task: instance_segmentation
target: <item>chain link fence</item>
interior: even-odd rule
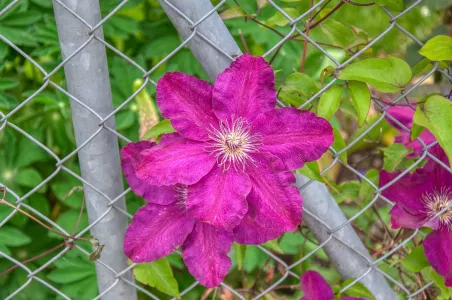
[[[74,241],[90,231],[105,246],[99,259],[95,261],[100,294],[94,299],[136,299],[136,290],[153,299],[160,299],[135,281],[130,273],[135,264],[129,265],[124,255],[122,242],[128,219],[132,217],[125,208],[125,194],[132,193],[130,188],[123,190],[119,153],[118,139],[127,143],[131,141],[116,130],[114,117],[143,90],[149,85],[157,86],[150,76],[163,64],[188,45],[212,81],[241,51],[218,15],[227,1],[222,0],[214,8],[209,1],[187,0],[161,0],[161,5],[183,38],[183,42],[149,70],[137,63],[105,40],[101,28],[129,1],[125,0],[102,18],[97,1],[52,0],[54,9],[63,59],[50,73],[0,31],[0,40],[18,53],[42,73],[43,85],[8,113],[0,112],[0,130],[14,130],[38,146],[54,159],[52,174],[21,197],[6,185],[6,192],[14,197],[17,209],[0,221],[0,227],[8,223],[21,210],[27,211],[48,224],[65,236],[64,245],[33,270],[20,260],[0,251],[0,256],[16,265],[27,273],[27,281],[5,299],[17,298],[30,283],[37,282],[64,299],[71,299],[39,274],[60,259],[69,251],[80,251],[89,257],[89,252]],[[419,230],[415,230],[379,255],[371,257],[352,228],[353,223],[376,205],[394,205],[391,201],[380,194],[385,187],[379,188],[360,171],[340,159],[340,155],[354,146],[359,140],[363,139],[387,117],[408,132],[408,128],[386,112],[392,105],[406,100],[408,96],[435,72],[440,72],[450,81],[449,71],[435,64],[433,69],[388,104],[374,95],[373,103],[382,113],[380,117],[343,149],[330,149],[334,161],[321,172],[326,172],[336,164],[340,164],[371,187],[373,199],[350,218],[345,218],[324,185],[299,175],[297,183],[305,201],[304,219],[317,238],[318,246],[294,263],[288,264],[285,259],[264,247],[258,247],[275,265],[281,275],[266,288],[249,295],[242,289],[222,283],[220,288],[233,298],[244,299],[250,296],[255,300],[270,295],[291,277],[300,278],[295,270],[305,261],[313,258],[321,249],[325,250],[341,275],[355,278],[341,289],[341,293],[361,281],[380,299],[396,299],[396,294],[405,299],[422,299],[423,292],[434,283],[430,282],[423,286],[409,286],[383,271],[378,267],[406,244],[424,234]],[[67,156],[60,157],[37,138],[9,121],[13,115],[20,115],[22,110],[31,103],[48,87],[54,88],[70,99],[77,147]],[[60,173],[66,173],[74,177],[83,184],[90,224],[75,235],[65,230],[50,218],[38,211],[26,200]],[[315,47],[339,69],[353,62],[392,30],[400,31],[421,47],[423,43],[398,23],[399,19],[421,4],[422,0],[415,1],[396,16],[382,7],[389,19],[388,28],[344,62],[340,62],[307,34],[305,20],[314,12],[328,4],[330,0],[317,1],[311,8],[294,19],[272,0],[267,0],[268,4],[281,13],[289,22],[290,31],[262,56],[268,59],[295,35],[302,38]],[[113,109],[106,55],[106,48],[141,72],[144,83],[117,107]],[[401,174],[400,178],[428,158],[436,160],[428,151],[434,144],[427,145],[418,139],[424,147],[422,156]],[[323,87],[299,108],[306,109],[338,80],[334,79]],[[63,88],[52,80],[52,76],[64,68],[68,88]],[[78,155],[81,175],[70,169],[64,164]],[[1,17],[22,0],[14,0],[0,10]],[[183,298],[199,285],[195,282],[180,293]],[[329,207],[329,214],[320,215],[322,210],[317,202]],[[350,6],[349,0],[335,1]]]

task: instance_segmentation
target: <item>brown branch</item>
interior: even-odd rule
[[[43,257],[57,250],[65,245],[65,242],[64,242],[44,252],[31,258],[25,260],[20,263],[24,265],[26,264],[33,261]],[[0,279],[6,275],[10,272],[14,270],[20,266],[18,265],[14,265],[5,271],[0,274]]]
[[[243,34],[241,30],[239,28],[239,33],[240,39],[244,47],[246,53],[250,53],[249,49]]]

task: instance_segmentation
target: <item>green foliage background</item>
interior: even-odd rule
[[[103,29],[106,41],[148,70],[178,46],[182,41],[156,0],[131,0],[104,24]],[[49,73],[62,61],[51,0],[22,0],[14,8],[0,18],[0,33],[24,51]],[[55,88],[48,86],[8,120],[50,149],[61,159],[76,149],[68,98]],[[310,33],[310,37],[320,43],[335,45],[325,47],[333,57],[342,62],[359,49],[380,35],[389,25],[389,16],[376,5],[365,7],[347,4]],[[11,189],[19,198],[25,195],[55,171],[55,159],[29,140],[24,134],[8,126],[0,132],[0,183]],[[303,42],[287,41],[274,59],[270,54],[273,68],[277,71],[277,86],[282,87],[280,98],[287,104],[299,106],[322,85],[322,70],[333,63],[314,47],[308,46],[305,75],[292,75],[300,70]],[[0,41],[0,111],[6,115],[44,85],[42,72],[11,47]],[[77,222],[82,200],[82,192],[74,192],[69,198],[64,196],[74,187],[82,184],[67,172],[61,172],[52,179],[24,202],[72,233]],[[37,274],[75,299],[91,299],[98,293],[94,265],[81,251],[74,249]],[[0,250],[21,261],[50,249],[62,242],[62,238],[48,231],[21,214],[17,214],[0,229]],[[225,282],[234,287],[260,291],[281,277],[273,260],[267,260],[267,256],[255,247],[235,248],[233,253],[234,267]],[[446,0],[428,0],[399,19],[398,23],[422,41],[439,34],[447,34],[446,10],[452,3]],[[329,173],[319,176],[319,165],[315,163],[302,171],[308,175],[328,183],[346,214],[351,217],[373,198],[369,184]],[[400,161],[384,161],[387,168],[395,169],[411,162],[402,160],[406,149],[390,145],[396,133],[385,121],[368,133],[367,138],[358,142],[341,158],[345,160],[366,152],[381,158],[402,153]],[[239,44],[245,50],[240,37],[242,33],[251,54],[262,55],[282,39],[277,33],[243,17],[238,17],[224,21]],[[163,288],[161,279],[152,277],[159,272],[146,276],[146,270],[140,273],[146,283],[145,287],[164,300],[193,284],[193,279],[186,270],[179,256],[175,254],[168,257],[169,265],[164,262],[152,266],[176,281]],[[419,47],[395,27],[360,57],[360,59],[393,56],[405,59],[412,67],[423,58],[417,53]],[[336,130],[336,136],[344,135],[345,140],[334,146],[343,147],[379,117],[379,113],[370,114],[358,123],[352,97],[348,95],[337,100],[338,112],[329,117]],[[142,77],[142,72],[108,49],[108,63],[110,72],[114,106],[118,106],[133,93],[133,81]],[[281,239],[265,246],[279,255],[287,262],[294,262],[316,247],[316,241],[304,227],[301,232],[287,233]],[[286,21],[269,5],[259,11],[256,0],[231,0],[219,10],[226,11],[239,3],[242,15],[248,15],[285,35],[289,32]],[[184,48],[172,57],[152,74],[150,78],[155,81],[168,71],[181,71],[208,80],[205,74],[188,49]],[[116,116],[117,130],[131,140],[138,140],[138,103],[134,100],[123,108]],[[307,269],[319,270],[331,283],[341,280],[329,262],[324,252],[320,250],[294,270],[299,273]],[[0,299],[6,297],[27,281],[26,273],[18,268],[0,279]],[[53,299],[56,294],[33,280],[15,299]],[[274,1],[288,12],[298,15],[309,8],[309,1],[301,0]],[[403,257],[396,253],[381,269],[398,279],[405,276],[397,264]],[[367,211],[354,222],[364,232],[369,231],[378,220],[376,214]],[[356,167],[372,181],[377,182],[379,166],[357,164]],[[127,196],[127,207],[132,215],[144,202],[130,192]],[[120,0],[100,0],[103,17],[119,4]],[[54,83],[66,89],[63,68],[50,78]],[[32,271],[48,261],[56,252],[27,264]],[[364,236],[365,243],[374,251],[384,246],[383,242]],[[288,289],[274,292],[290,299],[298,299],[301,293]],[[76,156],[64,164],[73,172],[80,174]],[[183,298],[199,299],[205,290],[199,286]],[[378,210],[384,222],[388,224],[388,206],[380,206]],[[13,211],[5,206],[0,206],[0,222]],[[318,16],[323,16],[339,2],[332,0]],[[13,265],[0,257],[0,273]],[[88,225],[87,217],[84,211],[79,226],[79,231]],[[286,279],[283,284],[292,286],[299,284],[293,279]],[[90,253],[92,247],[87,243],[77,242]],[[154,98],[156,90],[150,85],[147,92]],[[0,9],[8,4],[10,0],[0,0]],[[14,195],[9,193],[7,200],[14,203]],[[414,286],[415,279],[402,278]],[[353,293],[363,293],[358,285]],[[289,89],[291,77],[295,88]],[[266,299],[274,299],[275,295],[269,294]],[[356,1],[368,4],[368,0]]]

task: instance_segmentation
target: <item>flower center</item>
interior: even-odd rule
[[[250,154],[258,151],[257,147],[259,144],[259,136],[251,133],[251,128],[244,118],[238,118],[233,120],[232,124],[220,122],[219,129],[212,127],[210,134],[211,141],[207,147],[207,151],[208,151],[216,156],[218,165],[222,167],[225,171],[232,166],[237,170],[239,166],[244,171],[247,162],[255,163]]]
[[[441,227],[445,226],[452,231],[452,190],[449,188],[442,188],[441,190],[433,192],[434,193],[427,194],[423,196],[423,200],[426,205],[426,210],[428,218],[430,219],[434,217],[444,209],[449,208],[443,212],[437,217],[439,221]]]

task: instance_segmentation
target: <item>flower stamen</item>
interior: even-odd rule
[[[251,128],[248,123],[244,118],[237,118],[230,124],[227,122],[220,122],[218,129],[212,126],[209,137],[210,137],[211,141],[206,148],[207,151],[215,155],[217,160],[217,164],[227,171],[232,165],[237,171],[238,169],[239,165],[244,172],[247,162],[255,163],[250,154],[258,151],[257,147],[259,144],[259,135],[251,133]]]
[[[445,227],[452,231],[452,190],[449,188],[443,188],[440,190],[432,193],[426,194],[421,198],[426,206],[426,211],[428,219],[432,219],[439,213],[446,208],[449,208],[436,217],[439,221],[440,227]]]

